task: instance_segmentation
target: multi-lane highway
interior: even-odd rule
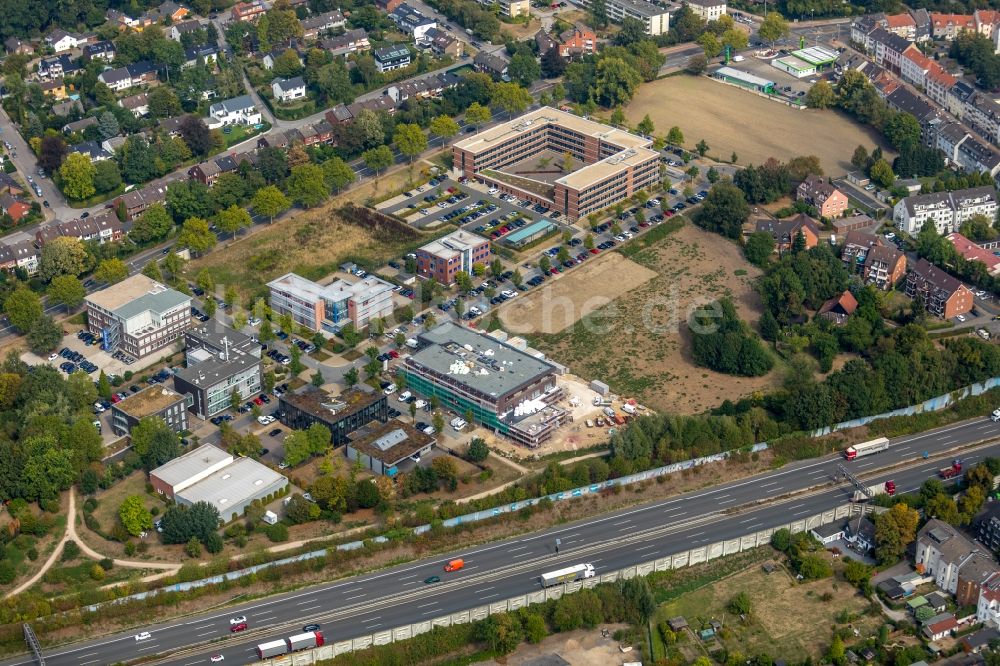
[[[246,664],[255,662],[254,645],[299,632],[303,623],[320,623],[327,641],[341,640],[428,619],[539,589],[538,576],[543,572],[582,562],[593,563],[600,573],[776,526],[841,505],[851,497],[854,489],[836,481],[839,463],[874,484],[892,478],[900,492],[912,492],[950,460],[949,449],[979,442],[985,443],[959,455],[968,465],[1000,452],[1000,424],[980,419],[894,440],[888,452],[846,463],[840,455],[800,462],[754,477],[526,535],[380,571],[216,611],[46,651],[46,663],[55,666],[94,666],[158,655],[170,666],[191,666],[208,663],[210,655],[224,654],[226,664]],[[245,614],[251,629],[246,633],[229,635],[230,617]],[[442,572],[443,563],[456,555],[465,558],[465,568],[455,573]],[[24,657],[3,662],[0,666],[29,666],[31,659]],[[152,638],[138,643],[133,636],[140,630],[150,631]],[[441,576],[441,583],[427,585],[423,580],[432,575]],[[924,451],[945,458],[923,460]],[[752,504],[766,500],[779,502],[756,507]],[[557,537],[561,541],[558,554],[554,546]],[[901,466],[889,471],[878,471],[889,466]]]

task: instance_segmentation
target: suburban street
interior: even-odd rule
[[[297,633],[303,623],[320,623],[327,643],[433,618],[539,589],[538,577],[543,572],[578,563],[593,563],[598,574],[783,524],[844,504],[853,496],[853,487],[837,480],[841,463],[869,485],[894,479],[899,492],[912,492],[956,455],[968,466],[990,455],[1000,455],[1000,443],[984,444],[966,454],[949,454],[951,448],[1000,438],[1000,425],[981,418],[911,436],[896,438],[887,452],[847,463],[838,455],[794,463],[777,470],[672,498],[485,545],[456,550],[447,554],[230,608],[159,624],[47,651],[45,663],[55,666],[85,666],[166,655],[159,663],[181,666],[208,663],[210,655],[224,654],[226,663],[245,664],[256,662],[255,644]],[[229,617],[245,614],[251,630],[245,634],[229,635]],[[466,564],[460,572],[442,573],[442,565],[453,557],[463,557]],[[0,666],[30,666],[28,656],[3,661]],[[140,630],[151,632],[152,638],[137,643],[133,635]],[[422,581],[435,573],[444,581],[429,586]],[[776,503],[753,508],[757,502],[776,499]],[[878,471],[886,466],[902,466],[891,472]],[[923,452],[942,457],[924,461]],[[791,497],[784,496],[811,488],[810,492]],[[555,539],[562,541],[556,554]]]

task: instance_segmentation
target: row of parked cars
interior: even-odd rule
[[[267,356],[276,362],[282,365],[289,365],[291,360],[289,356],[284,354],[276,349],[272,349],[267,352]]]
[[[59,365],[60,369],[67,374],[71,374],[79,369],[89,374],[96,372],[99,369],[97,365],[89,361],[80,353],[64,347],[58,354],[51,354],[48,360],[53,361],[60,357],[65,358],[64,362]]]

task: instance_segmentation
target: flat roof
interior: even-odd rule
[[[281,401],[324,421],[332,421],[339,420],[359,411],[375,403],[384,398],[383,393],[376,391],[369,392],[356,388],[350,388],[337,395],[333,395],[316,388],[310,388],[302,393],[286,393],[279,397]]]
[[[146,311],[163,312],[184,304],[190,303],[190,297],[166,286],[140,273],[88,296],[86,301],[111,312],[124,320]]]
[[[186,330],[185,335],[193,338],[198,342],[213,349],[222,350],[227,348],[231,350],[239,349],[245,352],[259,351],[260,345],[249,336],[225,325],[214,319],[209,323],[204,323]]]
[[[549,363],[501,342],[493,337],[447,322],[437,327],[418,335],[418,341],[426,345],[406,359],[406,367],[425,368],[442,375],[446,375],[454,382],[495,398],[506,395],[541,376],[555,372],[555,367]]]
[[[195,364],[178,370],[175,375],[185,381],[200,388],[207,388],[261,363],[261,359],[255,355],[236,349],[230,351],[229,359],[225,360],[211,355],[209,350],[203,348],[194,351],[204,351],[205,358]]]
[[[574,114],[546,106],[526,113],[513,120],[493,126],[454,144],[453,146],[475,154],[491,148],[499,143],[533,127],[548,125],[555,125],[620,146],[624,149],[632,147],[644,147],[650,145],[651,141],[640,136],[590,120],[585,119]]]
[[[392,285],[374,276],[370,275],[356,282],[352,282],[342,279],[338,279],[328,285],[324,286],[302,277],[294,273],[288,273],[267,283],[267,287],[296,292],[301,295],[317,300],[340,300],[352,297],[365,300],[384,292],[392,290]]]
[[[175,486],[182,483],[196,474],[207,468],[233,458],[229,453],[211,444],[205,444],[193,450],[166,463],[150,472],[151,476],[155,476],[171,486]]]
[[[213,473],[207,477],[176,493],[177,496],[193,504],[200,501],[205,501],[217,508],[221,516],[225,516],[227,510],[236,507],[242,508],[242,504],[249,500],[256,498],[264,491],[276,483],[288,480],[284,476],[251,458],[238,458],[231,463]]]
[[[577,170],[555,181],[568,187],[580,190],[647,161],[659,159],[659,153],[644,147],[633,147]]]
[[[183,395],[157,383],[130,396],[118,403],[113,404],[113,408],[137,419],[141,419],[158,413],[170,406],[185,399]]]
[[[771,63],[778,62],[798,71],[811,70],[815,70],[815,65],[791,55],[776,59]]]
[[[793,51],[791,55],[811,64],[818,65],[832,63],[838,58],[838,53],[821,46],[815,46]]]
[[[347,445],[360,452],[389,466],[393,466],[436,442],[435,438],[417,430],[411,424],[393,420],[385,424],[379,424],[371,430],[360,430],[355,433],[357,439],[351,439]]]
[[[724,66],[716,70],[714,74],[736,79],[759,86],[765,87],[774,85],[773,81],[730,67]]]
[[[552,222],[543,219],[526,226],[508,235],[504,238],[505,242],[515,244],[523,239],[528,238],[548,228],[555,227]]]
[[[477,235],[463,230],[459,230],[431,242],[421,247],[421,250],[439,257],[446,258],[454,257],[461,252],[467,251],[488,242],[486,238]]]

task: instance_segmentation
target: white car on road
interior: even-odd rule
[[[257,421],[262,425],[267,425],[273,423],[275,420],[273,416],[267,415],[262,415],[257,417]]]
[[[248,622],[246,616],[238,616],[230,619],[230,624],[232,625],[239,624]]]
[[[138,642],[147,640],[151,638],[151,634],[148,632],[141,632],[135,635],[135,641]]]

